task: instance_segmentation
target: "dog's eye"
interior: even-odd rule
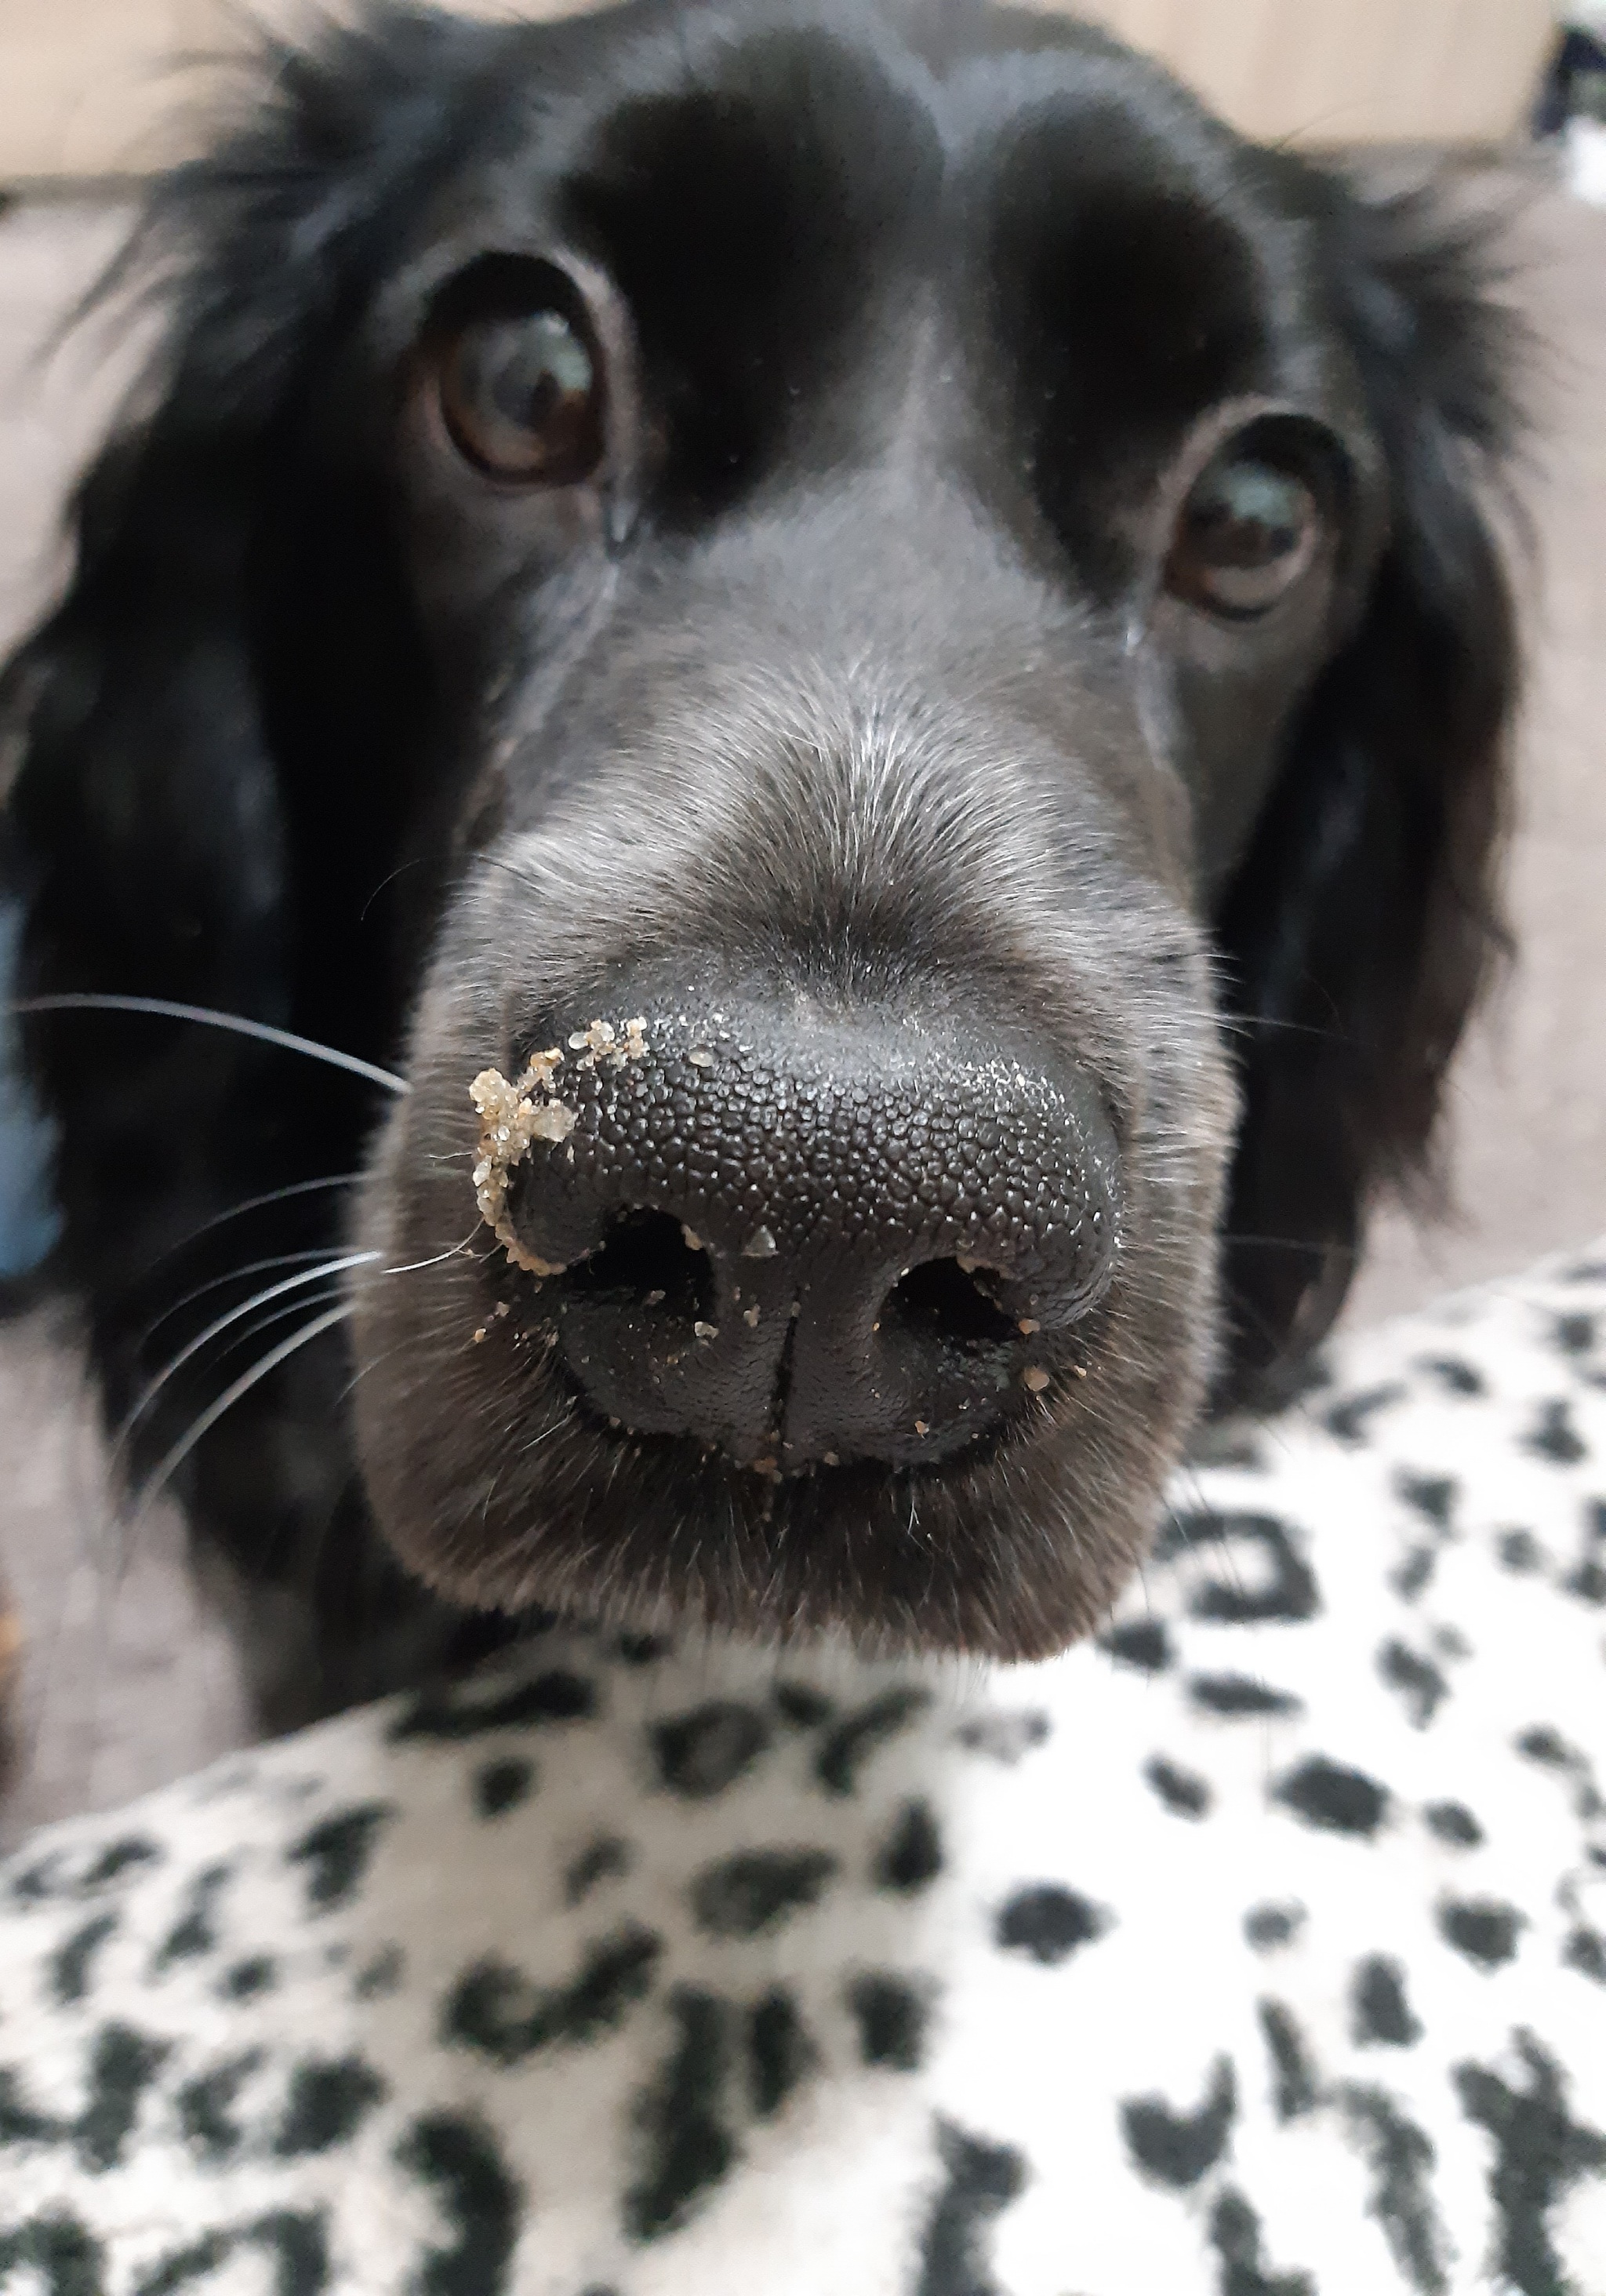
[[[1167,585],[1176,595],[1228,619],[1251,619],[1267,611],[1298,582],[1313,561],[1322,529],[1321,511],[1312,486],[1294,472],[1248,452],[1236,443],[1216,456],[1195,482],[1178,521],[1167,566]]]
[[[454,443],[469,461],[494,477],[529,485],[555,486],[575,483],[587,476],[601,458],[603,446],[598,360],[578,324],[556,307],[520,312],[484,314],[463,323],[444,347],[438,371],[441,410]]]

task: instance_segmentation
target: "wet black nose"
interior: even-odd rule
[[[1029,1060],[952,1021],[840,1013],[802,999],[701,1009],[633,1004],[644,1021],[628,1054],[572,1040],[550,1087],[575,1119],[564,1137],[537,1138],[511,1175],[507,1208],[527,1255],[562,1269],[542,1284],[572,1378],[595,1411],[637,1432],[683,1434],[781,1472],[815,1463],[937,1463],[1072,1375],[1065,1337],[1105,1289],[1118,1243],[1118,1175],[1111,1128],[1085,1077]]]

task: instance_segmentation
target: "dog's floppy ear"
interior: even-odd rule
[[[1297,720],[1271,803],[1217,920],[1245,1099],[1223,1262],[1233,1349],[1223,1395],[1241,1399],[1320,1337],[1343,1300],[1373,1196],[1428,1169],[1447,1063],[1502,940],[1495,882],[1505,814],[1506,748],[1518,673],[1512,605],[1488,500],[1517,430],[1511,377],[1520,331],[1499,300],[1487,231],[1452,218],[1425,193],[1371,201],[1332,177],[1300,170],[1330,299],[1358,367],[1389,471],[1390,533],[1358,630],[1324,672]]]
[[[157,185],[109,289],[160,299],[168,319],[153,361],[75,500],[76,570],[62,602],[12,661],[0,685],[6,750],[16,762],[6,839],[28,913],[21,990],[136,993],[221,1008],[362,1050],[388,1026],[385,895],[361,912],[384,877],[430,702],[388,525],[375,419],[346,410],[352,332],[441,160],[503,100],[495,62],[509,30],[381,7],[303,51],[269,51],[251,82],[244,124]],[[67,1217],[64,1274],[102,1303],[152,1244],[205,1217],[208,1172],[282,1165],[323,1080],[227,1037],[167,1023],[52,1013],[29,1021],[27,1049],[61,1127],[58,1184]],[[129,1234],[135,1205],[154,1233]]]

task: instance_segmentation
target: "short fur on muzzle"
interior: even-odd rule
[[[357,1424],[380,1514],[414,1570],[481,1603],[591,1608],[638,1628],[692,1619],[775,1634],[840,1627],[872,1646],[1045,1652],[1090,1629],[1143,1549],[1168,1471],[1214,1367],[1214,1233],[1235,1112],[1202,936],[1145,854],[1123,765],[1135,736],[1111,706],[1061,681],[1059,738],[987,665],[1026,611],[1047,619],[1061,658],[1088,636],[1000,575],[997,628],[972,627],[913,667],[847,656],[800,680],[794,645],[745,614],[725,642],[699,617],[704,653],[743,667],[673,671],[685,649],[659,631],[636,642],[656,659],[641,724],[619,723],[616,684],[603,669],[592,687],[607,734],[577,694],[527,744],[561,779],[571,743],[587,760],[580,789],[488,846],[442,930],[412,1040],[412,1094],[389,1125],[365,1192],[361,1237],[379,1256],[359,1277]],[[483,1234],[450,1253],[472,1220],[466,1156],[477,1136],[467,1079],[536,1044],[562,1046],[619,1004],[616,980],[653,1012],[643,1057],[577,1075],[576,1106],[646,1086],[659,1057],[707,1040],[709,1069],[743,1053],[717,1024],[737,983],[775,1011],[771,1037],[804,1052],[798,1013],[991,1039],[1085,1078],[1120,1160],[1118,1231],[1110,1277],[1086,1312],[1037,1316],[1012,1348],[1010,1406],[968,1443],[914,1395],[904,1459],[794,1456],[783,1433],[796,1359],[781,1367],[774,1439],[733,1446],[608,1423],[594,1406],[574,1273],[531,1274]],[[811,1298],[776,1291],[768,1257],[733,1259],[737,1292],[719,1314],[797,1321],[799,1354],[817,1318]],[[550,1251],[572,1248],[543,1202],[561,1207],[573,1134],[531,1148],[526,1228]],[[832,554],[820,571],[824,590],[858,586]],[[675,996],[640,997],[643,977],[675,981]],[[721,1332],[705,1322],[692,1346],[718,1348]],[[383,1269],[433,1260],[399,1285]]]

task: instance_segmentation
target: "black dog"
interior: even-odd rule
[[[381,1125],[372,1084],[186,1021],[53,1008],[29,1021],[29,1058],[59,1123],[65,1262],[137,1472],[171,1473],[249,1589],[273,1719],[358,1694],[475,1638],[466,1617],[548,1605],[647,1629],[681,1620],[1024,1656],[1086,1632],[1135,1565],[1202,1400],[1241,1397],[1319,1337],[1344,1293],[1368,1198],[1423,1157],[1446,1063],[1487,959],[1513,656],[1507,591],[1476,489],[1509,437],[1504,328],[1470,234],[1230,135],[1154,69],[1076,24],[961,1],[635,5],[564,25],[489,27],[390,6],[276,69],[250,123],[156,192],[138,250],[173,298],[166,354],[81,491],[75,581],[7,679],[21,764],[10,809],[29,907],[24,993],[160,996],[251,1018],[403,1070],[412,1090]]]

